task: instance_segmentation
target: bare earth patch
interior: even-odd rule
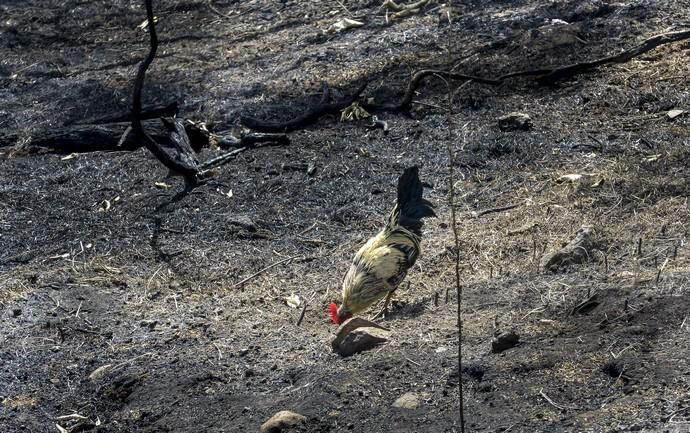
[[[217,171],[214,180],[172,204],[171,199],[183,186],[144,150],[63,155],[27,148],[30,137],[59,126],[128,110],[136,67],[148,50],[147,35],[136,27],[144,20],[143,2],[66,0],[51,2],[9,0],[0,4],[0,134],[20,134],[20,141],[0,149],[0,431],[15,432],[72,431],[115,432],[254,432],[279,410],[296,412],[295,432],[458,432],[457,339],[453,241],[448,210],[448,139],[456,150],[457,203],[463,285],[465,414],[468,432],[679,431],[690,430],[690,251],[688,247],[690,212],[690,116],[690,95],[687,86],[688,41],[665,45],[623,64],[610,65],[550,86],[522,77],[493,87],[471,82],[457,92],[449,131],[446,83],[430,76],[417,93],[410,114],[377,113],[391,132],[368,128],[369,120],[342,122],[333,115],[290,135],[291,145],[251,149]],[[320,81],[327,80],[336,97],[351,93],[363,80],[371,81],[362,97],[396,101],[404,92],[412,72],[427,67],[492,78],[513,71],[558,66],[614,54],[687,21],[687,5],[673,1],[519,1],[457,2],[451,12],[434,0],[406,18],[391,19],[379,1],[299,2],[187,0],[155,3],[161,47],[146,78],[145,104],[180,103],[180,114],[222,132],[237,127],[241,113],[272,121],[293,118],[319,99]],[[393,203],[395,182],[404,168],[417,163],[439,217],[426,221],[421,258],[397,293],[383,326],[391,330],[387,343],[344,359],[330,350],[335,326],[328,322],[325,305],[339,295],[340,282],[356,249],[377,231]],[[585,255],[545,270],[542,259],[566,246],[582,226],[592,227]],[[530,128],[502,131],[497,120],[512,111],[529,115]],[[509,331],[520,336],[514,347],[492,354],[491,339]],[[337,33],[324,32],[343,16],[365,24]],[[285,302],[293,293],[308,304],[302,324],[296,325],[302,310]]]

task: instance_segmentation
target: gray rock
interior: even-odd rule
[[[523,39],[523,44],[527,44],[534,50],[541,52],[557,49],[561,47],[584,45],[586,42],[579,37],[580,30],[579,26],[555,19],[550,23],[535,29],[528,31]]]
[[[257,231],[257,225],[249,216],[245,215],[231,215],[227,221],[228,224],[236,226],[246,230],[250,232],[254,232]]]
[[[512,331],[508,331],[500,334],[494,338],[491,342],[491,349],[492,353],[499,353],[516,346],[519,342],[519,336],[516,332]]]
[[[388,332],[374,327],[363,327],[350,332],[343,340],[338,347],[338,353],[344,357],[350,356],[357,353],[374,348],[388,341]]]
[[[391,406],[404,409],[416,409],[419,405],[419,396],[415,393],[411,392],[407,392],[397,399]]]
[[[559,250],[544,255],[541,259],[541,265],[544,270],[552,271],[556,271],[560,268],[570,265],[583,263],[591,258],[592,251],[595,246],[591,238],[592,231],[592,227],[588,226],[582,226],[576,233],[574,237],[569,244]]]
[[[331,346],[334,352],[339,353],[341,356],[346,357],[362,351],[370,349],[386,342],[388,338],[390,331],[378,324],[369,320],[359,317],[352,317],[341,324],[337,331],[335,336],[331,341]]]

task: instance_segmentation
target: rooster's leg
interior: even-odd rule
[[[395,290],[391,290],[387,295],[385,299],[383,308],[374,316],[373,316],[372,320],[379,318],[384,316],[387,311],[387,309],[393,294]]]

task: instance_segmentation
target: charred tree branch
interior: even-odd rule
[[[139,117],[140,120],[146,120],[155,119],[161,117],[174,117],[178,112],[178,105],[177,101],[173,101],[173,102],[164,106],[160,106],[148,107],[142,110]],[[127,123],[131,123],[133,119],[131,111],[130,112],[98,118],[93,118],[76,122],[79,125],[96,125],[125,122]]]
[[[150,49],[147,56],[140,66],[135,81],[132,114],[132,130],[144,139],[144,145],[156,158],[173,172],[180,174],[184,177],[188,188],[197,186],[203,180],[198,176],[199,172],[194,155],[184,154],[169,154],[144,129],[141,119],[142,110],[141,97],[146,71],[154,59],[156,54],[158,43],[153,13],[152,0],[145,0],[150,40]],[[189,140],[183,128],[178,128],[179,124],[175,121],[172,129],[170,124],[165,124],[170,130],[171,139],[178,144],[175,148],[185,152]]]
[[[287,121],[281,122],[264,121],[248,116],[241,116],[240,122],[244,126],[255,131],[271,133],[294,131],[307,126],[315,122],[323,116],[336,113],[352,104],[360,95],[364,90],[368,83],[364,83],[351,95],[331,103],[327,103],[328,97],[328,89],[326,85],[319,103],[307,109],[305,113],[297,117]]]
[[[548,68],[519,71],[502,75],[496,78],[488,78],[434,69],[425,69],[418,71],[413,74],[401,99],[398,103],[379,104],[375,103],[363,104],[364,108],[373,111],[403,112],[408,111],[413,102],[413,97],[428,76],[437,76],[447,80],[455,80],[497,86],[512,78],[523,77],[531,77],[544,84],[549,84],[581,74],[607,64],[616,63],[623,63],[662,45],[683,40],[690,39],[690,30],[659,34],[644,41],[639,45],[616,55],[609,56],[591,61],[582,62],[555,68]],[[366,87],[366,82],[351,96],[331,104],[327,103],[327,98],[323,97],[321,102],[310,108],[302,115],[285,122],[273,122],[263,121],[247,116],[241,117],[241,123],[248,128],[263,132],[290,132],[304,127],[313,123],[323,116],[335,113],[352,104]]]
[[[648,38],[640,44],[618,54],[597,59],[554,68],[548,68],[519,71],[502,75],[496,78],[486,78],[432,69],[426,69],[415,72],[409,82],[405,93],[399,102],[391,104],[369,104],[364,107],[373,111],[389,111],[394,112],[407,111],[413,102],[412,98],[425,79],[430,76],[438,76],[445,79],[466,81],[495,86],[499,85],[512,78],[523,77],[532,77],[544,84],[552,84],[560,80],[567,79],[611,63],[623,63],[665,44],[690,39],[690,30],[665,33]]]
[[[690,38],[690,30],[665,33],[654,36],[647,39],[637,46],[626,50],[621,53],[591,61],[578,63],[548,70],[543,70],[541,74],[534,73],[529,75],[541,75],[538,79],[545,83],[550,83],[575,76],[603,65],[614,63],[623,63],[665,44],[676,42]],[[500,78],[504,79],[518,74],[509,75]]]
[[[68,154],[73,153],[84,153],[100,151],[133,151],[142,147],[142,138],[134,134],[122,135],[127,124],[121,123],[106,125],[76,125],[68,127],[52,129],[32,137],[23,147],[28,153],[39,152],[41,148],[49,152]],[[224,135],[212,133],[199,124],[185,119],[184,127],[192,148],[197,152],[216,143],[220,148],[227,149],[246,147],[253,148],[262,145],[289,145],[290,141],[286,134],[267,134],[257,133],[243,134],[239,138],[229,134]],[[144,125],[152,138],[164,148],[174,147],[174,143],[171,138],[169,129],[159,122],[148,121]],[[0,136],[0,148],[16,145],[22,139],[16,134]]]

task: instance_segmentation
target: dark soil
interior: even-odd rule
[[[291,135],[291,145],[250,149],[217,170],[213,181],[173,200],[184,186],[145,150],[64,154],[30,148],[30,138],[56,127],[128,111],[136,67],[148,51],[148,35],[137,27],[145,18],[143,2],[58,0],[52,2],[4,0],[0,6],[0,132],[22,137],[0,153],[0,432],[96,432],[254,432],[274,413],[285,408],[307,416],[306,432],[460,432],[458,381],[463,380],[467,432],[681,432],[690,431],[690,228],[690,117],[685,113],[670,120],[668,110],[689,110],[688,41],[665,45],[623,64],[609,65],[548,87],[528,78],[515,78],[495,87],[470,82],[455,93],[450,117],[447,95],[462,83],[428,78],[418,92],[410,114],[378,113],[391,132],[368,128],[369,121],[341,122],[333,115]],[[180,103],[182,117],[206,122],[213,131],[237,129],[241,113],[273,121],[293,118],[319,99],[320,81],[328,81],[335,99],[370,81],[363,97],[393,102],[403,94],[412,71],[429,67],[489,77],[520,70],[564,65],[614,54],[656,34],[688,23],[686,1],[457,1],[449,24],[440,2],[432,1],[411,17],[388,22],[380,1],[154,1],[161,45],[146,80],[145,104]],[[331,352],[329,341],[335,329],[325,313],[358,246],[377,231],[393,202],[397,175],[417,163],[439,217],[426,222],[422,256],[399,291],[384,325],[394,332],[388,344],[346,359]],[[463,371],[458,377],[454,244],[448,205],[449,143],[454,151],[463,297]],[[564,246],[582,225],[593,226],[590,260],[548,272],[539,267],[542,256]],[[496,119],[515,110],[532,118],[531,130],[501,131]],[[520,336],[517,346],[492,354],[492,337],[511,331]],[[365,24],[337,34],[323,32],[343,16]],[[310,302],[302,325],[295,326],[301,310],[285,304],[292,293]],[[417,409],[398,409],[391,404],[408,391],[420,397]],[[517,208],[475,217],[473,212],[512,204]],[[284,261],[242,284],[236,283],[279,261]],[[222,152],[206,148],[202,160]],[[595,303],[575,308],[595,293]]]

